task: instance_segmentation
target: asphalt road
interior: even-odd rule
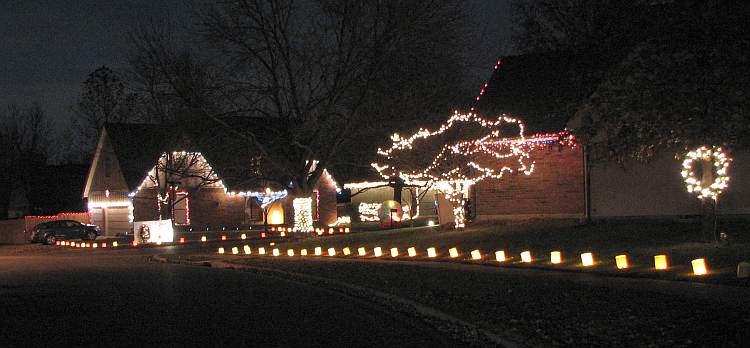
[[[300,283],[251,273],[149,262],[146,257],[150,254],[168,252],[168,248],[108,251],[65,250],[49,247],[32,247],[30,253],[17,249],[0,251],[0,347],[41,346],[249,346],[270,347],[293,346],[371,346],[426,347],[456,346],[449,338],[416,320],[393,313],[373,304]]]

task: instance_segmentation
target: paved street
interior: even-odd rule
[[[27,346],[206,346],[229,345],[252,346],[450,346],[454,344],[448,338],[416,321],[386,311],[378,306],[299,283],[242,272],[148,262],[146,255],[170,250],[168,248],[108,251],[60,250],[33,247],[30,253],[4,252],[0,249],[0,347]]]
[[[394,312],[367,297],[354,296],[336,287],[309,281],[312,276],[371,289],[424,305],[521,345],[540,346],[673,346],[707,345],[742,346],[749,336],[744,329],[750,322],[750,303],[747,288],[652,280],[604,277],[591,274],[494,267],[438,262],[357,261],[353,259],[266,257],[222,257],[223,261],[238,262],[251,268],[246,272],[194,266],[149,262],[148,256],[167,254],[196,254],[214,257],[217,244],[229,248],[234,242],[127,250],[74,250],[41,246],[0,247],[0,346],[46,345],[51,342],[77,346],[204,346],[213,345],[296,346],[457,346],[455,341],[412,316]]]

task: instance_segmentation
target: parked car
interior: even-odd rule
[[[40,242],[51,245],[55,244],[56,240],[61,239],[76,239],[93,240],[100,235],[100,230],[98,226],[87,224],[72,220],[58,220],[37,224],[31,231],[28,239],[32,242]]]

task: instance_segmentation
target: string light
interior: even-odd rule
[[[292,230],[295,232],[312,232],[313,228],[312,203],[312,199],[309,197],[302,198],[296,198],[293,200],[294,216],[294,225]]]
[[[714,146],[710,148],[702,145],[701,147],[687,153],[682,163],[682,169],[681,174],[684,180],[688,192],[697,194],[697,196],[700,200],[707,198],[717,200],[719,195],[728,187],[729,177],[727,171],[732,159],[727,156],[721,147]],[[697,178],[695,165],[700,165],[703,163],[707,163],[711,164],[711,173],[703,173],[703,178],[714,179],[712,183],[702,182],[702,178]]]
[[[379,211],[383,203],[367,203],[363,202],[359,204],[358,210],[360,221],[365,222],[371,222],[380,221],[379,215]]]
[[[573,144],[573,136],[566,132],[555,134],[538,134],[528,139],[524,134],[525,125],[521,120],[501,114],[494,120],[487,120],[474,113],[462,114],[457,111],[448,120],[436,130],[419,129],[415,134],[405,138],[396,133],[391,136],[391,147],[386,149],[378,149],[378,155],[382,156],[386,163],[371,164],[386,181],[398,177],[408,184],[413,184],[417,182],[426,183],[444,193],[453,208],[455,228],[465,228],[465,199],[471,186],[484,179],[500,179],[507,173],[519,172],[529,176],[533,171],[535,163],[530,157],[530,152],[537,147],[544,146],[552,143]],[[427,167],[414,170],[399,167],[393,163],[396,155],[405,151],[413,150],[416,142],[445,133],[459,123],[476,124],[487,130],[488,134],[474,140],[464,140],[449,144],[444,144]],[[513,166],[491,167],[480,165],[476,160],[477,156],[489,157],[494,160],[515,159],[518,164]],[[501,131],[506,126],[515,126],[519,129],[518,137],[502,137]]]

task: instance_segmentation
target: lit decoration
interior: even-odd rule
[[[252,252],[250,246],[246,245],[243,248],[244,253],[247,255],[251,254]]]
[[[335,248],[329,248],[328,251],[328,256],[335,256],[336,254]]]
[[[272,248],[272,255],[276,257],[278,257],[280,254],[280,252],[278,248],[274,248],[273,250]]]
[[[226,241],[227,240],[227,236],[226,235],[222,235],[221,238],[222,241]]]
[[[289,249],[287,250],[287,254],[289,257],[293,257],[295,254],[294,250],[293,249]]]
[[[573,136],[565,132],[557,134],[541,134],[528,138],[524,134],[525,127],[522,121],[502,114],[496,120],[486,120],[473,113],[464,114],[456,113],[436,131],[421,129],[409,137],[403,138],[398,134],[391,135],[392,146],[386,150],[378,149],[378,155],[382,156],[386,164],[372,163],[372,165],[385,180],[392,180],[398,177],[408,184],[422,182],[434,187],[444,194],[453,207],[455,228],[465,228],[465,199],[471,186],[484,179],[501,179],[504,174],[517,172],[529,175],[533,172],[535,163],[530,160],[530,151],[537,147],[553,143],[567,143],[572,144]],[[473,140],[465,140],[450,144],[444,144],[427,167],[414,170],[399,167],[394,157],[400,152],[413,150],[416,142],[445,133],[459,123],[469,123],[476,124],[487,130],[488,134]],[[479,163],[480,156],[494,161],[515,159],[515,164],[510,166],[495,164],[488,166]],[[502,137],[501,130],[508,126],[516,126],[519,131],[518,136],[512,138]],[[413,163],[414,161],[407,160],[402,162]]]
[[[201,242],[207,242],[207,238],[205,235],[201,237]]]
[[[396,247],[390,249],[390,253],[391,257],[395,257],[394,258],[398,256],[399,254],[398,248],[394,248]]]
[[[471,253],[471,258],[474,260],[481,260],[482,258],[481,252],[478,250],[473,250]]]
[[[367,189],[379,187],[384,187],[389,186],[389,182],[383,181],[381,182],[367,182],[353,183],[349,183],[344,185],[344,188],[349,189]]]
[[[236,255],[239,254],[239,251],[238,247],[232,247],[232,254]]]
[[[308,254],[308,253],[307,249],[301,249],[300,251],[300,255],[303,256],[307,256]]]
[[[336,222],[328,226],[333,226],[350,225],[351,223],[351,217],[349,216],[338,216]]]
[[[266,252],[264,247],[259,247],[258,250],[258,254],[261,255],[265,255]]]
[[[93,248],[98,248],[98,243],[93,243]]]
[[[132,241],[132,246],[134,247],[138,246],[138,242],[135,240]]]
[[[586,267],[593,266],[594,263],[593,254],[589,252],[581,254],[581,257],[582,265]]]
[[[382,203],[378,211],[379,221],[381,221],[381,227],[386,228],[393,227],[397,227],[403,219],[403,211],[400,203],[393,200],[389,200]]]
[[[437,257],[436,248],[432,247],[431,247],[427,249],[428,255],[429,258],[433,258]]]
[[[552,264],[558,264],[562,263],[562,259],[561,252],[557,251],[552,251],[550,254],[550,259]]]
[[[116,247],[115,248],[119,246],[117,245],[119,245],[117,241],[113,241],[112,243],[112,247]]]
[[[705,261],[705,259],[701,258],[697,259],[695,259],[691,261],[692,266],[694,275],[703,275],[707,274],[707,269]]]
[[[225,253],[225,249],[223,247],[219,247],[218,249],[218,253],[220,254],[224,254]]]
[[[409,247],[407,250],[408,255],[411,257],[415,257],[417,254],[415,247]]]
[[[506,260],[506,256],[504,251],[502,250],[495,252],[495,258],[497,262],[505,262]]]
[[[655,255],[654,257],[655,269],[658,270],[664,270],[668,269],[668,267],[667,256],[662,254],[663,255]]]
[[[350,233],[350,229],[349,227],[345,227],[344,229],[344,233]]]
[[[315,247],[314,252],[315,255],[317,256],[321,256],[322,254],[322,248],[320,247]]]
[[[291,231],[298,232],[312,232],[313,230],[312,199],[309,197],[305,197],[303,198],[296,198],[293,200],[294,216],[294,225]]]
[[[521,262],[526,263],[530,263],[532,262],[532,258],[531,253],[530,251],[525,251],[521,253]]]
[[[618,269],[627,269],[629,266],[627,255],[618,255],[615,257],[616,263],[616,265]]]
[[[358,255],[361,256],[365,256],[366,254],[366,249],[364,247],[360,247],[359,249],[358,247]]]
[[[360,221],[365,222],[374,222],[380,220],[378,213],[381,207],[382,203],[365,203],[363,202],[359,204],[358,210]]]
[[[285,237],[286,235],[286,233],[282,231],[281,233],[280,231],[280,237]]]
[[[350,248],[348,247],[344,247],[342,251],[345,256],[349,256],[351,253]]]
[[[247,237],[248,236],[244,233],[242,233],[240,238],[242,239],[240,240],[245,240]]]
[[[104,241],[101,245],[102,248],[107,248],[107,243],[105,242]]]
[[[449,249],[449,256],[452,258],[457,258],[459,255],[459,253],[456,247],[454,247]]]
[[[728,187],[729,177],[727,171],[732,159],[727,156],[721,147],[714,146],[710,148],[703,146],[687,153],[682,163],[682,169],[681,173],[689,193],[695,193],[699,199],[712,198],[710,199],[717,200],[722,191]],[[697,176],[696,171],[700,171],[701,177]]]
[[[186,243],[185,242],[185,238],[184,237],[180,237],[179,239],[179,243],[182,244]]]
[[[260,238],[266,238],[266,233],[265,232],[261,232],[260,236],[262,237]]]
[[[381,247],[378,247],[374,248],[374,256],[377,257],[381,257],[382,255],[382,249]]]
[[[427,225],[427,226],[432,227],[436,226],[436,224],[434,220],[428,220]]]

